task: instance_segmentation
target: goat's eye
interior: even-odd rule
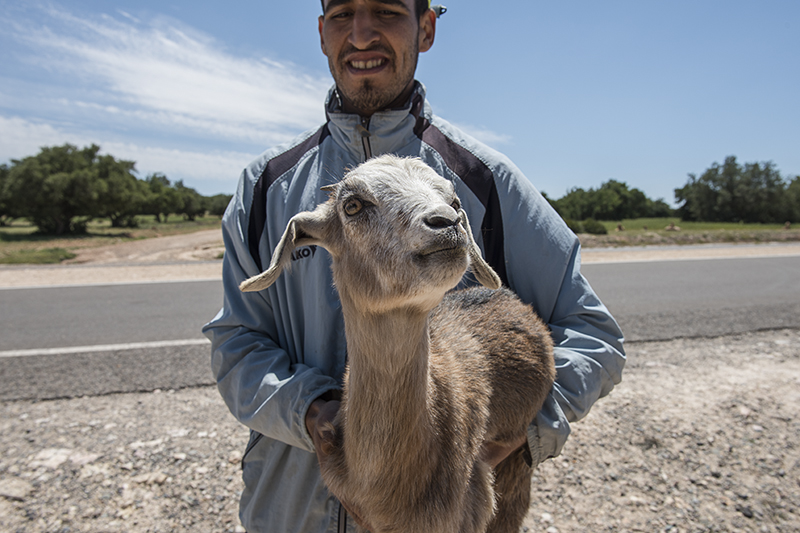
[[[363,209],[364,205],[362,201],[357,198],[351,198],[346,201],[344,205],[344,212],[349,216],[353,216],[359,213]]]

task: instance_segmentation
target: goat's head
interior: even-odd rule
[[[439,302],[446,291],[456,286],[469,266],[480,283],[493,289],[500,286],[499,278],[483,259],[473,239],[468,220],[454,191],[453,185],[420,160],[386,155],[366,162],[347,174],[341,182],[326,188],[330,194],[329,200],[310,212],[299,213],[291,219],[266,271],[242,283],[241,291],[257,291],[269,287],[288,264],[295,248],[317,244],[328,250],[332,255],[334,280],[343,300],[347,298],[360,307],[378,311],[408,306],[431,308]]]

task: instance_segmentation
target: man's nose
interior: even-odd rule
[[[353,17],[352,27],[350,35],[350,41],[353,46],[360,50],[368,49],[372,44],[378,41],[380,36],[376,28],[376,22],[372,13],[367,9],[361,8],[356,10]]]

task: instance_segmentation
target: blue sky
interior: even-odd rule
[[[796,0],[640,0],[508,1],[448,0],[432,50],[422,55],[417,77],[426,84],[433,111],[510,156],[536,186],[556,199],[574,187],[591,188],[613,178],[644,191],[648,196],[674,202],[673,190],[686,182],[688,173],[697,173],[733,154],[742,162],[773,161],[784,176],[800,174],[800,3]],[[140,177],[159,171],[204,193],[233,192],[241,168],[262,151],[323,121],[322,100],[332,82],[317,37],[318,1],[274,1],[98,0],[0,1],[0,162],[35,154],[42,145],[95,143],[116,157],[136,161]]]

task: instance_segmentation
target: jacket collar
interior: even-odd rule
[[[374,157],[386,153],[396,153],[413,141],[418,140],[422,131],[430,123],[431,111],[425,97],[426,91],[422,83],[415,81],[415,88],[407,103],[401,108],[380,111],[372,115],[369,120],[362,119],[359,115],[344,113],[335,84],[329,91],[325,106],[329,130],[334,141],[353,156],[356,161],[364,161],[370,156]]]

